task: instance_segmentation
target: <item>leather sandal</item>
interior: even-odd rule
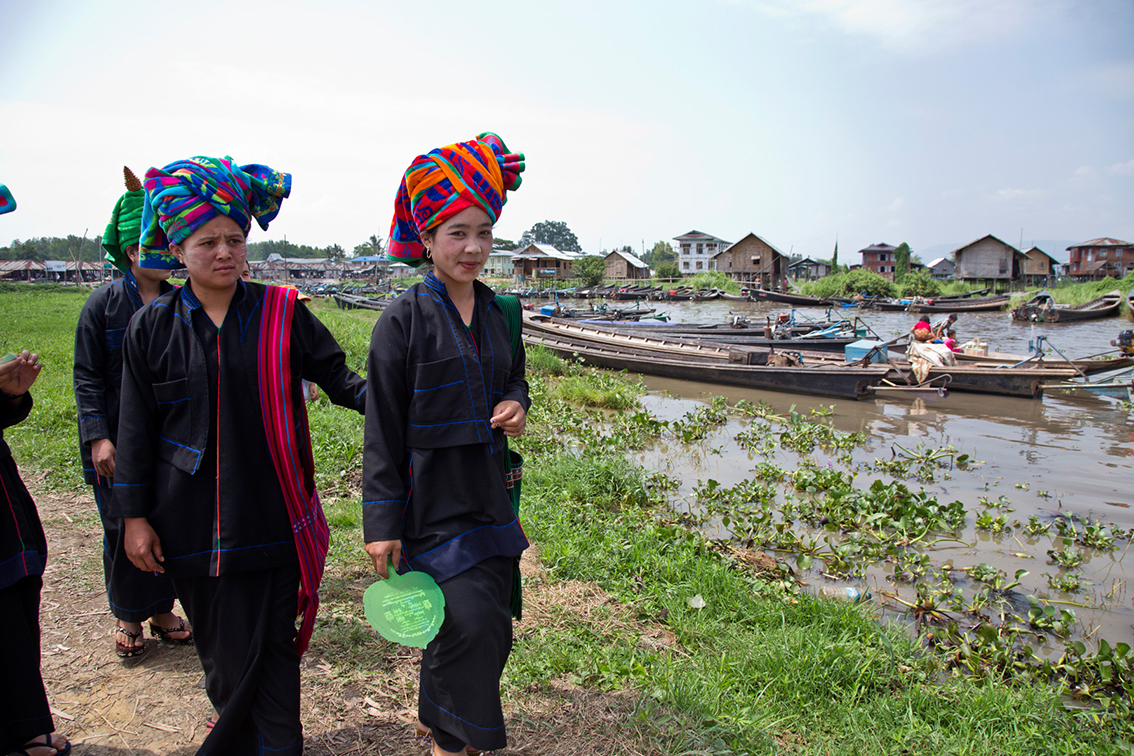
[[[115,631],[115,647],[117,656],[121,658],[134,658],[142,655],[145,651],[145,645],[138,646],[133,642],[144,635],[141,629],[135,632],[131,632],[127,630],[120,624],[118,624]],[[129,642],[125,643],[118,639],[118,634],[122,634],[128,638]]]
[[[163,628],[151,622],[149,625],[152,637],[160,638],[159,640],[185,645],[194,643],[194,638],[192,630],[186,627],[185,620],[180,619],[178,628]],[[173,638],[172,633],[189,632],[185,638]]]
[[[415,739],[418,746],[432,746],[433,743],[431,729],[420,722],[420,720],[415,720]],[[466,744],[465,753],[469,756],[481,756],[484,752]]]
[[[42,742],[38,739],[25,743],[22,747],[13,749],[10,753],[10,756],[18,754],[22,756],[31,756],[29,752],[31,749],[42,748],[53,749],[55,752],[54,756],[67,756],[71,753],[72,745],[66,738],[64,748],[57,748],[53,745],[50,733],[42,736]]]

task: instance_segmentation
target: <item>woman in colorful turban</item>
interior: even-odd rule
[[[123,276],[101,287],[86,300],[77,324],[74,359],[74,389],[79,421],[80,448],[84,478],[93,489],[104,531],[104,575],[111,614],[116,618],[115,646],[118,657],[131,658],[145,653],[142,622],[148,618],[152,636],[185,644],[192,642],[192,631],[172,612],[175,594],[168,576],[138,571],[126,556],[122,520],[105,515],[115,492],[114,481],[122,367],[122,340],[132,314],[172,289],[169,270],[140,268],[138,247],[144,198],[141,182],[128,168],[124,169],[127,191],[117,201],[101,241],[107,258]]]
[[[476,278],[491,253],[494,226],[509,190],[519,186],[524,156],[510,153],[496,134],[483,134],[475,139],[434,150],[413,160],[398,190],[388,255],[415,266],[428,258],[434,265],[423,281],[388,306],[374,328],[368,359],[368,380],[381,391],[371,392],[365,419],[363,510],[365,547],[380,577],[388,577],[389,562],[400,571],[419,570],[435,578],[445,597],[445,617],[439,632],[423,651],[419,697],[419,734],[432,736],[434,755],[504,748],[506,737],[498,684],[511,648],[513,595],[518,558],[528,544],[509,494],[519,470],[510,467],[506,438],[523,434],[529,401],[523,346],[501,307],[518,304],[514,298],[499,298]]]
[[[303,741],[300,719],[300,658],[312,634],[328,540],[327,524],[316,491],[302,380],[315,381],[332,402],[362,412],[365,382],[346,367],[343,351],[323,325],[297,299],[298,290],[240,280],[247,259],[246,236],[253,218],[265,229],[289,191],[291,177],[263,166],[236,166],[230,159],[192,158],[146,173],[142,237],[143,265],[187,268],[187,284],[157,299],[133,318],[125,336],[118,461],[111,515],[125,518],[127,555],[138,569],[168,573],[194,629],[208,694],[215,710],[201,753],[302,753]]]

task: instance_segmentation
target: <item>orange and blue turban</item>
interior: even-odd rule
[[[262,229],[266,230],[279,211],[282,200],[290,195],[292,176],[261,165],[236,166],[230,157],[216,158],[198,156],[147,171],[144,182],[145,194],[140,242],[140,265],[147,268],[176,269],[184,266],[169,252],[169,244],[180,244],[202,226],[221,214],[235,221],[247,235],[254,217]]]
[[[395,202],[395,212],[389,236],[388,259],[417,267],[425,257],[420,235],[467,208],[474,206],[482,208],[495,224],[506,201],[506,191],[517,189],[521,183],[520,173],[526,168],[523,153],[510,153],[498,135],[486,132],[469,141],[438,148],[416,158],[404,174]]]

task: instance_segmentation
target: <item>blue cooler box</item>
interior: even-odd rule
[[[847,362],[853,362],[863,359],[869,352],[877,347],[877,351],[870,357],[870,362],[875,363],[888,363],[888,358],[886,344],[885,342],[865,339],[853,342],[845,346],[845,358]]]

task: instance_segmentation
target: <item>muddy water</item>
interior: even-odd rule
[[[956,470],[924,487],[942,500],[960,499],[968,512],[963,545],[944,543],[928,550],[936,567],[950,561],[955,568],[986,562],[1012,576],[1019,568],[1029,571],[1017,593],[1086,606],[1055,605],[1074,610],[1078,621],[1074,638],[1134,641],[1134,563],[1129,540],[1120,539],[1114,552],[1084,548],[1084,590],[1074,595],[1051,590],[1045,575],[1065,572],[1048,561],[1047,550],[1063,546],[1054,528],[1044,535],[1029,538],[1021,531],[1031,515],[1048,522],[1060,513],[1106,522],[1127,531],[1134,527],[1134,416],[1113,399],[1049,394],[1040,400],[953,393],[933,403],[920,399],[837,400],[645,377],[650,393],[645,402],[651,411],[665,419],[677,418],[711,396],[767,402],[778,412],[834,405],[833,424],[842,431],[864,431],[870,438],[866,449],[855,452],[856,464],[890,458],[895,443],[908,449],[952,447],[978,461],[969,471]],[[745,422],[734,419],[695,448],[663,444],[637,456],[642,465],[676,476],[682,483],[674,506],[694,506],[692,492],[697,483],[711,478],[730,487],[750,477],[752,467],[763,459],[742,450],[733,439]],[[999,351],[1027,353],[1028,341],[1040,332],[1073,357],[1105,351],[1118,333],[1132,324],[1117,318],[1074,325],[1012,325],[1006,313],[961,314],[958,326],[960,340],[979,336]],[[762,304],[711,302],[663,306],[676,322],[722,322],[730,311],[760,317],[783,309]],[[996,502],[1003,496],[1008,499],[1010,532],[996,535],[975,528],[976,517],[987,509],[980,498]],[[880,336],[887,338],[907,331],[913,320],[904,313],[867,313],[864,318]],[[867,587],[912,598],[912,586],[895,583],[886,564],[868,570]],[[798,465],[799,456],[781,449],[773,460],[788,471]],[[877,475],[858,467],[855,486],[866,488]],[[1061,641],[1049,635],[1048,653],[1062,649]],[[812,308],[798,312],[819,319],[824,312]],[[825,465],[823,451],[811,455]],[[906,483],[915,491],[921,484],[911,480]]]

